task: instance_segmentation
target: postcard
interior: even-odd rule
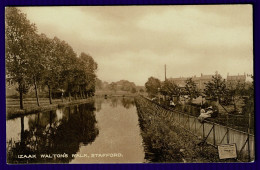
[[[226,5],[176,5],[100,6],[10,6],[5,8],[6,116],[6,138],[7,164],[47,164],[56,163],[79,164],[112,163],[182,163],[253,162],[255,158],[254,80],[253,63],[253,9],[251,4],[242,4]]]

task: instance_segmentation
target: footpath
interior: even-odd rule
[[[217,149],[212,146],[205,143],[200,139],[196,137],[189,132],[182,128],[173,118],[173,112],[165,109],[157,104],[143,97],[139,96],[135,98],[139,122],[141,129],[141,134],[143,138],[145,151],[147,157],[149,161],[154,162],[192,162],[196,163],[205,162],[225,162],[219,159]]]
[[[51,104],[40,106],[26,107],[23,109],[7,109],[6,112],[6,116],[7,120],[12,119],[18,117],[24,116],[30,114],[32,114],[40,112],[44,112],[57,109],[57,108],[64,107],[72,105],[81,104],[87,103],[93,101],[93,97],[85,99],[80,99],[71,101],[67,101]]]

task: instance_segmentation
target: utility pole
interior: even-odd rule
[[[165,66],[165,82],[167,78],[166,77],[166,63]]]
[[[166,77],[166,63],[165,66],[165,82],[167,78]],[[164,93],[164,98],[163,98],[165,102],[166,98],[166,95]]]

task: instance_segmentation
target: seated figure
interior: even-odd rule
[[[206,111],[202,108],[200,112],[200,114],[198,118],[199,121],[202,122],[207,118],[211,117],[213,113],[213,109],[211,105],[210,107],[207,108]]]

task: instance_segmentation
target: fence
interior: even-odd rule
[[[175,122],[179,122],[177,123],[186,130],[190,132],[194,135],[198,137],[202,137],[203,141],[216,147],[219,145],[224,144],[236,144],[238,156],[239,161],[240,160],[246,160],[250,161],[254,160],[255,156],[255,142],[254,135],[244,132],[236,130],[226,126],[220,125],[216,123],[208,121],[204,121],[203,123],[200,123],[197,117],[189,115],[179,111],[175,111],[164,108],[166,110],[171,112],[171,114],[169,114]],[[152,103],[157,105],[157,107],[160,106],[158,103],[154,102],[147,98],[144,98],[147,100]]]

